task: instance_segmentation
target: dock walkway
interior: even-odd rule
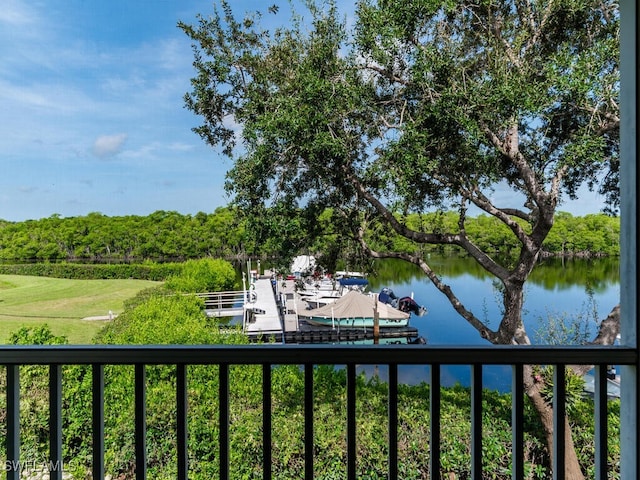
[[[373,342],[374,336],[373,328],[345,328],[337,329],[309,324],[298,314],[308,306],[295,291],[295,282],[291,280],[279,280],[274,286],[270,276],[258,278],[253,284],[255,286],[256,298],[254,302],[255,314],[251,316],[256,321],[245,324],[245,330],[251,341],[259,341],[267,337],[283,343],[321,343],[354,342],[362,343]],[[419,336],[416,328],[408,326],[401,328],[381,328],[379,332],[380,343],[405,343]]]
[[[247,317],[243,323],[243,331],[251,337],[269,336],[283,333],[283,324],[270,277],[260,277],[251,283],[248,304],[244,307],[249,308],[253,311],[247,320]]]

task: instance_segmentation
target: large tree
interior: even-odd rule
[[[192,80],[193,90],[186,95],[186,105],[205,120],[195,131],[213,146],[221,146],[234,162],[226,183],[236,202],[267,225],[279,224],[293,212],[306,212],[309,218],[330,207],[345,236],[350,232],[369,256],[402,258],[419,266],[479,334],[493,344],[531,344],[522,317],[524,284],[535,266],[563,199],[575,197],[579,187],[586,184],[606,195],[612,212],[617,208],[618,136],[618,8],[613,0],[417,0],[410,2],[363,0],[358,3],[353,27],[348,30],[335,5],[306,4],[311,19],[296,14],[289,25],[269,32],[259,26],[279,11],[276,6],[238,21],[226,1],[211,17],[201,17],[197,25],[179,24],[194,42],[196,76]],[[494,331],[464,306],[420,252],[420,244],[453,245],[465,251],[501,283],[504,314]],[[478,248],[464,227],[470,206],[496,218],[510,230],[521,245],[518,257],[503,261]],[[450,232],[427,222],[417,229],[406,222],[407,215],[436,209],[458,211],[458,227]],[[417,246],[414,253],[386,251],[372,234],[380,225],[412,241]],[[552,414],[532,374],[527,376],[526,390],[540,414],[552,445]],[[580,468],[572,448],[567,448],[567,478],[581,478]],[[603,344],[612,341],[616,326],[598,338]],[[495,196],[496,189],[511,195]]]

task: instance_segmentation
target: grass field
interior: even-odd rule
[[[111,310],[115,315],[122,311],[124,301],[134,296],[138,291],[159,284],[157,282],[138,280],[75,280],[12,275],[0,275],[0,344],[7,343],[11,333],[16,331],[23,326],[32,326],[47,323],[54,334],[66,336],[71,344],[83,344],[90,343],[92,338],[104,325],[106,321],[90,320],[82,320],[87,317],[100,316],[107,316]]]

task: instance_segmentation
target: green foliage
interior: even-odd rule
[[[601,214],[591,214],[581,217],[574,217],[570,214],[561,211],[557,216],[555,223],[544,243],[545,250],[551,253],[560,255],[569,254],[604,255],[619,255],[620,249],[620,219]]]
[[[111,344],[197,344],[219,343],[225,338],[205,315],[203,300],[193,296],[172,294],[162,289],[152,289],[141,293],[129,303],[126,310],[106,326],[96,338],[96,343]],[[231,335],[228,339],[236,339],[235,335]]]
[[[17,345],[57,345],[66,344],[67,342],[66,338],[61,336],[55,336],[51,331],[48,325],[44,324],[36,327],[22,327],[16,332],[11,333],[8,344]]]
[[[145,259],[181,260],[211,256],[220,257],[233,257],[241,255],[246,249],[250,251],[256,246],[246,240],[244,224],[232,208],[220,208],[211,214],[182,215],[176,212],[157,211],[147,216],[130,216],[108,217],[98,213],[91,213],[87,216],[63,218],[57,215],[42,219],[22,222],[10,222],[0,221],[0,260],[36,260],[41,262],[76,261],[134,260],[139,262]]]
[[[183,344],[202,343],[203,307],[202,301],[194,297],[172,296],[154,296],[132,310],[127,311],[114,320],[111,324],[125,324],[126,329],[119,326],[108,330],[117,331],[118,335],[109,335],[105,332],[100,338],[107,343],[143,344],[156,343],[162,344],[173,343]]]
[[[349,220],[335,210],[321,207],[315,210],[302,210],[283,203],[241,221],[236,219],[231,209],[218,209],[214,215],[199,214],[193,217],[176,214],[162,215],[158,212],[147,217],[123,217],[89,216],[100,223],[103,231],[118,231],[120,241],[135,244],[145,235],[144,228],[153,226],[155,234],[153,248],[146,244],[145,254],[131,254],[135,258],[162,258],[175,242],[175,235],[185,235],[194,240],[198,237],[198,248],[182,247],[176,256],[186,259],[208,257],[214,252],[220,252],[220,256],[237,256],[239,246],[248,254],[279,259],[278,267],[287,268],[293,256],[301,252],[311,252],[322,258],[323,265],[330,270],[336,270],[338,264],[351,261],[358,256],[357,246],[344,234],[349,228]],[[619,256],[620,219],[597,213],[577,218],[565,212],[559,212],[553,227],[544,243],[544,251],[551,255]],[[105,264],[69,262],[75,256],[66,255],[57,258],[55,262],[43,261],[38,263],[12,264],[0,263],[0,273],[82,279],[132,278],[154,280],[163,280],[180,272],[182,264],[168,262],[156,263],[149,261]],[[39,231],[39,242],[44,245],[54,241],[61,228],[74,229],[74,224],[86,221],[85,216],[66,219],[57,218],[53,225],[51,219],[14,223],[0,222],[0,259],[11,260],[32,259],[31,253],[22,250],[22,232],[27,229]],[[509,230],[494,217],[480,215],[468,218],[466,226],[468,235],[480,249],[505,255],[517,254],[519,245]],[[385,225],[370,224],[368,233],[374,247],[403,252],[453,252],[459,250],[447,245],[424,245],[413,242],[395,233]],[[431,233],[439,233],[457,230],[457,215],[453,212],[429,212],[422,214],[413,213],[397,218],[416,231]],[[86,247],[86,259],[124,259],[112,246],[109,255],[99,254],[101,246]],[[253,233],[251,243],[243,240],[245,223]],[[173,229],[162,230],[163,220],[172,220]],[[82,235],[84,230],[78,229],[73,235]],[[127,225],[133,218],[137,220],[134,226]]]
[[[170,290],[181,293],[217,292],[220,291],[231,290],[237,287],[236,280],[237,275],[233,265],[226,261],[218,259],[202,259],[200,260],[190,260],[184,263],[182,268],[180,274],[169,277],[166,282],[166,286]]]
[[[570,413],[574,413],[582,403],[584,395],[584,388],[585,382],[582,376],[581,377],[568,368],[565,373],[566,410]],[[538,382],[542,383],[542,394],[546,401],[551,404],[553,400],[553,390],[554,386],[553,377],[554,367],[548,366],[543,366],[536,369],[536,378]]]
[[[543,244],[544,252],[551,256],[619,256],[620,252],[619,234],[620,230],[620,219],[603,214],[591,214],[581,217],[575,217],[565,211],[557,214],[553,227]],[[495,217],[486,215],[468,218],[465,225],[466,233],[478,248],[486,252],[495,253],[504,256],[516,257],[519,252],[520,244],[509,229]],[[451,252],[460,250],[440,245],[423,245],[410,240],[383,226],[376,227],[370,226],[369,234],[374,248],[402,252]],[[422,214],[410,214],[397,218],[413,230],[426,233],[455,232],[459,231],[457,215],[453,212],[429,212]],[[529,227],[524,221],[515,219],[525,230]]]

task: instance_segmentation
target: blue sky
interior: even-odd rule
[[[2,0],[0,17],[0,219],[15,221],[44,218],[56,214],[67,217],[99,212],[108,215],[147,215],[158,210],[171,210],[186,214],[213,211],[229,202],[222,187],[229,161],[202,141],[190,128],[199,125],[199,119],[183,107],[183,96],[189,89],[189,80],[193,75],[191,41],[175,26],[178,21],[193,22],[197,13],[209,14],[212,10],[213,0]],[[597,196],[585,194],[580,202],[563,205],[561,209],[579,215],[599,211],[601,203]],[[231,4],[238,13],[275,3],[234,0]],[[290,17],[284,7],[274,19],[285,22]]]

